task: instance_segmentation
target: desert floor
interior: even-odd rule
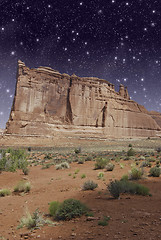
[[[28,147],[32,144],[31,152],[28,152],[29,156],[29,175],[24,175],[20,169],[15,172],[6,172],[2,171],[0,174],[0,189],[9,188],[12,192],[11,196],[0,197],[0,239],[42,239],[46,240],[65,239],[85,239],[143,239],[154,240],[161,239],[161,177],[149,177],[149,167],[144,167],[144,178],[137,181],[148,187],[152,196],[122,195],[120,199],[115,199],[111,197],[107,189],[107,185],[113,180],[121,178],[124,174],[128,174],[133,167],[139,167],[143,160],[139,160],[140,156],[147,156],[153,158],[152,166],[161,159],[161,152],[157,152],[156,149],[161,146],[161,139],[142,139],[110,140],[90,140],[70,139],[64,140],[57,142],[48,142],[48,146],[42,147],[38,141],[33,144],[28,143],[25,139],[22,142],[22,146]],[[94,217],[92,218],[85,216],[68,221],[57,222],[56,226],[44,226],[39,229],[34,229],[30,230],[26,228],[17,229],[20,220],[28,210],[32,214],[37,208],[47,218],[54,221],[49,215],[49,202],[57,200],[61,202],[67,198],[72,198],[80,200],[90,208],[93,213]],[[112,158],[111,162],[115,165],[114,171],[106,171],[103,169],[94,170],[95,162],[95,157],[101,157],[106,158]],[[21,180],[29,181],[31,184],[31,191],[26,194],[13,194],[14,185]],[[82,191],[82,184],[88,180],[92,180],[98,184],[98,188],[92,191]],[[54,163],[61,161],[66,161],[70,162],[70,169],[56,170]],[[131,160],[125,160],[128,149],[130,143],[137,154]],[[97,222],[105,216],[111,216],[107,226],[99,226]],[[20,143],[7,141],[7,144],[4,139],[1,143],[2,148],[13,145],[17,147]],[[84,164],[79,164],[75,160],[84,159],[89,156],[91,157],[91,161],[85,161]],[[75,154],[74,149],[81,146],[81,153]],[[102,179],[98,179],[98,175],[102,171],[104,175]],[[85,174],[86,178],[82,178],[82,174]]]

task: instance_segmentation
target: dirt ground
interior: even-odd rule
[[[39,239],[50,240],[63,239],[65,240],[70,239],[83,240],[90,239],[143,239],[154,240],[161,239],[161,178],[147,177],[139,182],[149,188],[152,196],[147,196],[121,195],[121,199],[113,199],[108,193],[107,186],[111,180],[119,179],[130,170],[133,163],[133,160],[125,161],[121,160],[120,162],[115,162],[115,168],[111,173],[104,170],[94,170],[94,161],[86,162],[82,165],[75,162],[70,164],[70,169],[62,170],[56,170],[54,165],[47,169],[42,169],[42,166],[31,166],[29,174],[25,177],[21,170],[13,173],[9,172],[2,172],[0,175],[0,189],[7,188],[12,191],[17,182],[24,179],[30,181],[32,188],[28,194],[17,195],[13,194],[9,196],[0,198],[0,239]],[[25,215],[26,209],[32,214],[38,207],[41,213],[49,214],[49,202],[58,200],[62,201],[69,198],[79,199],[89,207],[94,214],[94,218],[90,219],[86,216],[72,220],[63,222],[59,222],[57,226],[44,226],[40,229],[32,230],[25,228],[17,229],[20,219]],[[128,149],[127,144],[130,140],[125,141],[93,142],[87,146],[87,143],[77,142],[72,145],[83,146],[83,149],[86,153],[88,148],[89,152],[93,151],[109,149],[114,151],[124,149]],[[144,140],[132,141],[136,149],[153,150],[157,146],[161,145],[161,140]],[[89,179],[97,183],[99,187],[92,191],[82,191],[82,184]],[[98,222],[104,216],[110,216],[110,218],[108,226],[99,226]],[[71,151],[71,143],[67,146],[56,147],[55,150],[66,152]],[[98,178],[98,172],[104,172],[104,180]],[[146,177],[149,170],[147,167],[145,173]],[[82,179],[81,175],[86,174],[86,178]],[[121,163],[125,166],[123,168],[119,167]],[[78,169],[77,174],[73,174]],[[77,177],[73,178],[74,175]]]

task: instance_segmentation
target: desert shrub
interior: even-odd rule
[[[46,153],[44,159],[48,160],[52,159],[52,154],[50,153]]]
[[[45,164],[42,166],[42,169],[46,169],[50,168],[51,164],[49,163]]]
[[[161,151],[161,147],[157,147],[156,150],[159,154]]]
[[[131,172],[130,173],[129,179],[132,180],[137,180],[142,178],[143,172],[143,171],[136,168],[132,168]]]
[[[149,195],[149,189],[147,187],[143,186],[143,185],[128,181],[129,180],[116,180],[114,181],[113,181],[108,185],[108,189],[111,195],[115,198],[119,198],[120,194],[123,193],[136,194],[144,196]]]
[[[93,180],[89,180],[85,182],[82,187],[82,190],[86,191],[87,190],[93,190],[98,187],[98,184],[92,181]]]
[[[0,160],[0,170],[5,171],[9,171],[13,172],[17,170],[15,169],[22,169],[28,166],[28,163],[26,158],[27,156],[26,151],[23,149],[15,150],[10,148],[6,150],[3,150],[2,154],[2,158]]]
[[[28,147],[28,151],[31,152],[31,147]]]
[[[22,219],[21,217],[20,223],[17,228],[20,229],[18,228],[27,227],[29,229],[34,229],[39,228],[44,225],[47,224],[52,224],[52,222],[48,220],[46,220],[44,219],[42,214],[40,213],[38,209],[36,209],[34,213],[31,215],[27,210],[26,215],[26,217],[25,215]]]
[[[127,156],[134,156],[135,154],[135,152],[133,148],[130,148],[127,153]]]
[[[127,174],[126,174],[122,176],[121,180],[128,181],[129,178]]]
[[[121,164],[120,162],[120,168],[123,169],[124,168],[124,164]]]
[[[99,178],[97,179],[102,179],[104,177],[104,173],[103,172],[99,172],[97,176]]]
[[[78,164],[84,164],[85,160],[83,159],[78,159]]]
[[[9,189],[1,189],[0,192],[0,197],[2,197],[9,196],[11,193]]]
[[[81,169],[76,169],[74,173],[74,174],[78,174],[80,170]]]
[[[18,183],[17,184],[14,188],[14,192],[25,192],[26,193],[30,191],[31,190],[31,186],[30,182],[22,181],[21,181]]]
[[[141,167],[151,167],[152,164],[147,160],[148,161],[143,161],[140,166]]]
[[[28,175],[29,173],[29,168],[25,167],[22,169],[22,170],[24,174],[24,175]]]
[[[150,176],[157,177],[159,177],[161,173],[161,172],[160,168],[156,167],[154,167],[150,169]]]
[[[114,164],[110,163],[108,163],[105,167],[106,170],[109,171],[113,171],[113,170],[115,166]]]
[[[81,147],[80,147],[78,149],[77,147],[74,151],[76,155],[77,154],[81,153]]]
[[[69,169],[70,167],[68,162],[63,162],[55,166],[56,168],[56,170],[63,169]]]
[[[109,161],[109,159],[98,158],[97,160],[96,158],[95,169],[104,169],[107,164]]]
[[[145,157],[141,155],[139,158],[139,160],[145,160]]]
[[[128,147],[132,148],[132,144],[129,144]]]
[[[85,158],[85,161],[92,161],[92,157],[88,156]]]
[[[122,192],[122,182],[117,180],[113,181],[112,180],[108,186],[108,189],[111,195],[115,198],[119,198],[119,197]]]
[[[146,159],[150,162],[155,162],[156,160],[156,159],[151,157],[151,158]]]
[[[86,178],[86,176],[87,175],[83,174],[81,176],[82,179]]]
[[[61,203],[57,201],[52,201],[54,202],[50,202],[49,208],[49,212],[51,216],[55,217],[56,212],[58,209]]]
[[[69,220],[73,218],[82,216],[82,215],[87,213],[88,212],[88,208],[82,203],[78,200],[72,199],[68,199],[66,200],[62,203],[60,205],[57,210],[55,214],[55,219],[58,220]]]
[[[98,221],[98,225],[103,226],[107,226],[110,219],[110,217],[109,216],[105,216],[104,215],[103,220]]]

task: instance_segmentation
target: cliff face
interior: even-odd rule
[[[114,90],[114,85],[104,80],[96,78],[80,78],[75,75],[70,76],[66,74],[62,74],[48,67],[40,67],[36,69],[29,69],[23,62],[19,61],[18,66],[17,83],[15,96],[9,120],[6,126],[6,132],[11,134],[34,135],[53,135],[58,132],[73,134],[80,133],[84,135],[89,134],[111,137],[138,136],[155,136],[160,129],[155,120],[151,117],[146,109],[130,99],[127,89],[121,84],[119,93]]]

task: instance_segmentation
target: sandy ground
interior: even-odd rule
[[[152,195],[147,197],[141,196],[122,195],[120,200],[116,200],[111,198],[107,190],[107,184],[112,180],[121,178],[123,174],[127,174],[131,167],[132,161],[123,161],[115,164],[115,169],[111,172],[106,172],[103,170],[94,170],[94,161],[84,163],[84,164],[70,163],[70,169],[64,170],[56,170],[54,165],[47,169],[41,169],[42,166],[31,166],[29,174],[25,177],[19,169],[16,173],[4,172],[0,173],[0,188],[9,188],[12,192],[16,183],[20,180],[25,179],[31,182],[32,187],[30,193],[22,195],[12,195],[0,198],[0,239],[42,239],[46,240],[65,239],[85,239],[143,239],[154,240],[161,239],[161,178],[155,178],[149,177],[139,182],[149,187]],[[88,222],[88,217],[84,216],[80,218],[65,222],[61,222],[56,226],[45,226],[40,229],[31,231],[25,228],[17,230],[19,222],[27,208],[32,213],[38,208],[43,213],[48,214],[48,203],[55,200],[62,201],[69,198],[73,198],[81,200],[91,209],[94,214],[94,219]],[[81,191],[82,184],[89,179],[98,183],[98,188],[93,191]],[[99,226],[98,221],[105,216],[111,216],[108,226]],[[104,172],[104,181],[97,178],[98,172]],[[80,169],[75,178],[72,177],[76,169]],[[124,163],[124,168],[120,169],[120,163]],[[86,175],[86,179],[81,179],[82,174]]]

